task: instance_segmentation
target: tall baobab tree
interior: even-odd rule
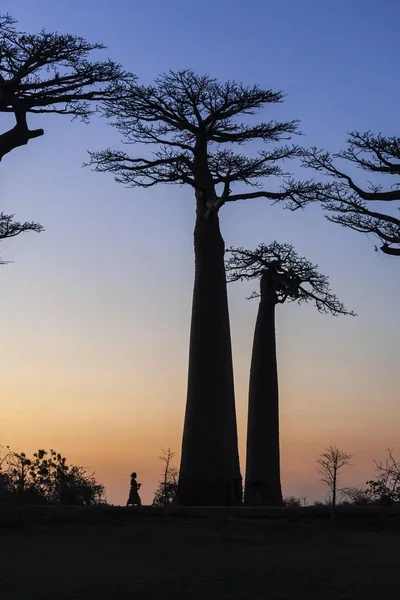
[[[0,18],[0,113],[10,113],[16,121],[14,126],[0,134],[0,161],[11,151],[44,134],[44,129],[29,129],[28,114],[55,113],[80,118],[86,121],[97,108],[97,103],[112,99],[121,93],[123,84],[132,80],[132,75],[124,72],[119,64],[109,60],[99,62],[90,60],[93,52],[104,48],[103,44],[91,43],[83,38],[69,34],[64,35],[43,30],[35,34],[29,34],[18,30],[14,19],[9,14],[2,14]]]
[[[297,146],[279,145],[250,156],[234,152],[230,147],[253,141],[266,145],[290,138],[297,130],[297,122],[260,122],[255,125],[249,124],[249,116],[257,114],[262,108],[281,102],[283,93],[243,85],[233,81],[221,83],[207,75],[200,76],[188,69],[158,76],[151,86],[132,85],[129,93],[115,103],[106,103],[106,115],[128,143],[154,147],[153,153],[131,157],[126,151],[110,149],[91,153],[91,163],[97,171],[112,173],[117,182],[133,187],[149,188],[159,183],[189,185],[194,191],[196,210],[194,235],[195,273],[190,340],[188,386],[179,480],[178,501],[185,505],[233,505],[241,503],[242,485],[239,465],[230,332],[224,259],[224,243],[219,226],[219,212],[224,205],[237,201],[263,197],[273,201],[287,200],[292,208],[310,196],[315,199],[318,188],[312,181],[296,182],[282,170],[282,161],[299,156],[301,152]],[[266,191],[259,182],[269,176],[282,181],[275,191]],[[245,192],[245,185],[252,186],[253,191]],[[237,191],[231,190],[238,183]]]
[[[244,502],[249,505],[282,506],[280,467],[278,378],[275,333],[275,310],[277,305],[288,301],[301,303],[312,302],[321,313],[342,314],[355,314],[347,311],[343,305],[331,291],[327,277],[319,273],[316,266],[304,258],[298,256],[291,245],[274,242],[269,245],[261,244],[254,250],[248,250],[241,248],[230,248],[226,267],[228,281],[248,280],[255,279],[260,280],[260,290],[252,294],[249,298],[260,298],[254,336],[251,363],[249,392],[246,469]]]
[[[314,148],[304,154],[304,164],[330,177],[332,181],[327,184],[319,196],[323,208],[328,211],[328,220],[357,231],[373,235],[377,238],[381,251],[390,255],[400,256],[400,220],[398,212],[400,208],[400,137],[386,137],[380,134],[374,136],[371,132],[361,133],[355,131],[350,133],[347,150],[334,155]],[[352,163],[374,177],[382,175],[392,175],[391,181],[388,185],[388,189],[384,190],[379,178],[374,183],[370,183],[368,188],[360,187],[351,176],[341,169],[338,163],[340,159]]]

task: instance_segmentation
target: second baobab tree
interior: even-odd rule
[[[108,150],[91,153],[91,163],[96,170],[113,174],[118,182],[133,187],[149,188],[158,184],[175,184],[189,186],[194,193],[196,212],[194,235],[195,273],[190,340],[188,386],[177,500],[184,505],[236,505],[242,502],[242,483],[239,465],[230,329],[224,259],[225,246],[220,229],[219,214],[222,207],[231,202],[263,197],[275,201],[286,200],[296,207],[301,201],[316,197],[316,187],[311,181],[296,182],[282,171],[281,162],[300,155],[299,147],[273,144],[289,137],[298,130],[296,122],[262,122],[252,125],[249,117],[264,108],[282,101],[282,93],[262,89],[257,86],[247,87],[233,81],[221,83],[207,75],[202,76],[190,71],[168,72],[156,78],[154,84],[146,86],[134,85],[117,103],[107,103],[106,115],[122,134],[126,143],[144,146],[143,154],[132,156],[124,150]],[[235,152],[230,148],[256,141],[260,151],[250,156]],[[271,186],[278,191],[268,191],[260,185],[267,178],[279,178]],[[252,192],[244,191],[247,186],[252,186]],[[153,155],[149,152],[148,146],[154,147]]]
[[[300,303],[312,302],[321,313],[342,314],[351,314],[331,291],[327,277],[319,273],[316,266],[304,258],[298,256],[291,245],[274,242],[269,245],[261,244],[254,250],[247,250],[243,248],[230,248],[226,266],[228,281],[249,280],[256,279],[260,281],[260,289],[249,297],[260,299],[254,335],[250,374],[245,488],[244,501],[247,505],[279,506],[283,505],[280,471],[279,417],[278,376],[275,331],[275,314],[276,306],[290,301]]]

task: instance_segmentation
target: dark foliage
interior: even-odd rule
[[[377,476],[377,479],[368,481],[368,492],[372,500],[380,504],[384,504],[388,505],[400,502],[400,462],[397,462],[391,450],[387,450],[387,457],[384,463],[375,461],[375,472]]]
[[[294,496],[292,496],[284,498],[283,503],[284,506],[290,508],[300,508],[302,505],[301,499]]]
[[[365,506],[370,505],[374,503],[370,493],[368,489],[360,489],[353,487],[349,487],[340,489],[340,496],[342,500],[341,504],[344,505],[350,504],[356,506]]]
[[[53,450],[47,451],[40,449],[30,458],[24,453],[13,452],[8,448],[3,450],[3,457],[1,463],[0,482],[1,490],[4,496],[23,504],[52,504],[71,505],[94,506],[105,502],[104,488],[96,479],[94,474],[88,474],[83,467],[75,465],[68,465],[65,457]]]

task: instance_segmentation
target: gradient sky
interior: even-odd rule
[[[193,276],[192,232],[195,203],[190,188],[159,187],[148,191],[127,189],[114,183],[111,177],[80,168],[87,157],[86,150],[119,145],[119,136],[99,118],[87,126],[61,116],[33,118],[30,124],[45,127],[45,136],[8,155],[1,164],[0,194],[1,210],[15,213],[17,218],[40,221],[47,230],[41,236],[32,234],[2,243],[1,258],[15,262],[1,268],[1,354],[3,399],[0,426],[0,442],[27,452],[52,447],[95,472],[107,488],[110,503],[125,503],[131,470],[137,470],[144,501],[150,503],[162,463],[156,459],[162,448],[170,446],[179,456],[186,390],[188,342]],[[43,28],[78,34],[106,44],[108,55],[139,75],[144,84],[164,70],[187,68],[287,92],[286,102],[263,115],[267,118],[300,119],[304,145],[316,145],[335,151],[343,148],[350,129],[397,134],[400,85],[395,68],[400,10],[399,0],[337,0],[333,3],[316,0],[187,1],[76,0],[60,3],[48,0],[0,0],[0,10],[11,12],[25,29],[33,32]],[[221,211],[221,225],[227,245],[255,246],[260,242],[289,242],[331,277],[332,287],[348,307],[360,314],[357,318],[322,316],[312,306],[279,306],[277,327],[281,400],[282,473],[284,494],[307,496],[310,501],[326,496],[315,472],[315,457],[332,443],[353,454],[355,465],[342,480],[360,486],[372,473],[372,461],[383,457],[382,450],[391,447],[400,455],[399,351],[400,260],[374,252],[374,240],[325,221],[317,206],[294,214],[260,200],[224,207]],[[232,284],[229,288],[241,461],[244,466],[248,372],[257,302],[245,300],[252,285]],[[367,178],[358,170],[358,181],[365,184]],[[9,122],[2,115],[2,130]]]

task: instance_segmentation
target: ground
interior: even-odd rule
[[[24,516],[20,527],[15,525],[1,529],[0,596],[6,600],[73,600],[133,599],[254,600],[258,599],[279,600],[293,599],[322,600],[398,600],[400,593],[398,574],[400,565],[399,538],[399,516],[395,519],[338,519],[337,524],[331,524],[328,515],[315,517],[311,514],[282,513],[270,514],[216,510],[195,510],[168,512],[158,510],[114,509],[103,514],[86,512],[48,513],[44,509]]]

